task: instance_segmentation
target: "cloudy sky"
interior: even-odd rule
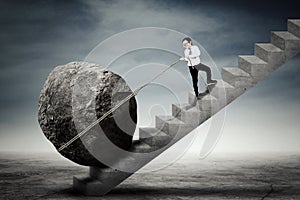
[[[175,31],[191,37],[202,46],[205,59],[211,56],[211,60],[206,60],[213,66],[213,61],[218,69],[225,66],[237,66],[237,55],[253,54],[254,42],[270,42],[270,30],[287,30],[287,18],[300,18],[299,9],[287,0],[281,3],[263,3],[263,1],[245,1],[238,3],[231,1],[221,2],[212,0],[208,1],[91,1],[4,1],[0,0],[0,51],[1,55],[0,64],[1,69],[0,78],[1,95],[0,100],[0,151],[54,151],[53,147],[45,138],[39,127],[37,120],[37,104],[40,91],[48,75],[55,66],[65,64],[72,61],[90,59],[94,58],[91,53],[94,48],[100,51],[109,52],[119,48],[118,44],[111,45],[101,49],[98,44],[115,34],[132,29],[147,27],[157,27]],[[216,147],[215,152],[276,151],[300,151],[299,140],[300,98],[300,59],[298,55],[227,107],[225,123],[223,128],[222,135]],[[139,105],[139,126],[145,126],[153,123],[155,113],[159,114],[163,109],[168,115],[174,99],[167,91],[171,90],[179,95],[182,101],[187,101],[187,93],[192,90],[189,73],[184,63],[180,63],[174,70],[161,79],[160,86],[153,85],[137,98]],[[111,70],[122,74],[133,90],[148,77],[144,74],[155,73],[178,58],[176,53],[150,49],[138,50],[119,57],[110,64]],[[164,37],[169,41],[174,41],[172,48],[178,53],[183,50],[179,42],[162,35],[152,42],[159,45],[164,43]],[[199,151],[199,145],[205,138],[200,136],[192,147],[192,151]],[[209,122],[195,131],[200,135],[209,129]],[[104,66],[108,61],[100,56],[95,60]],[[128,43],[135,43],[135,39],[130,39]],[[218,79],[218,74],[214,71],[214,77]],[[168,89],[161,87],[167,85]]]

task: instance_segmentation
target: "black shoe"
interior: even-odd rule
[[[203,97],[210,92],[209,91],[207,88],[204,92],[200,93],[197,97],[197,99],[201,99]]]
[[[211,80],[209,81],[208,81],[207,85],[214,84],[218,83],[217,82],[217,80]]]
[[[206,90],[202,93],[207,94],[209,93],[209,89],[207,87]]]

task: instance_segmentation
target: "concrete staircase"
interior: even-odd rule
[[[208,90],[211,92],[199,100],[196,99],[193,92],[189,92],[188,97],[188,103],[178,104],[172,104],[172,115],[163,116],[165,115],[156,116],[155,127],[139,127],[140,140],[133,143],[130,156],[123,158],[110,168],[101,169],[94,167],[90,167],[90,173],[89,177],[74,177],[73,182],[74,189],[86,195],[104,195],[110,191],[119,184],[135,172],[141,168],[200,125],[214,114],[224,107],[279,67],[295,55],[300,52],[300,19],[288,20],[288,31],[277,31],[271,32],[271,43],[255,43],[254,55],[242,55],[238,56],[238,67],[222,67],[222,80],[218,80],[217,84]],[[129,172],[119,171],[120,167],[126,168]]]

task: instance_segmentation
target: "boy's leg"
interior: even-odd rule
[[[196,68],[192,68],[192,66],[189,66],[189,69],[192,79],[194,91],[196,96],[198,96],[199,92],[198,91],[198,70]]]
[[[198,68],[196,69],[206,72],[207,78],[207,83],[213,82],[212,77],[212,75],[210,67],[208,67],[208,66],[201,63],[199,63],[196,67]]]

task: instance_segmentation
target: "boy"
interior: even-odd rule
[[[200,98],[206,94],[209,93],[208,86],[209,85],[216,84],[217,82],[216,80],[212,80],[211,77],[211,69],[207,66],[201,63],[200,62],[200,51],[197,45],[192,45],[192,41],[191,38],[187,37],[182,40],[182,44],[184,48],[186,48],[184,51],[184,57],[180,58],[181,61],[188,61],[187,65],[189,68],[190,73],[192,78],[194,91],[197,98]],[[202,70],[202,71],[206,72],[207,80],[207,86],[205,92],[199,94],[198,89],[198,70]]]

